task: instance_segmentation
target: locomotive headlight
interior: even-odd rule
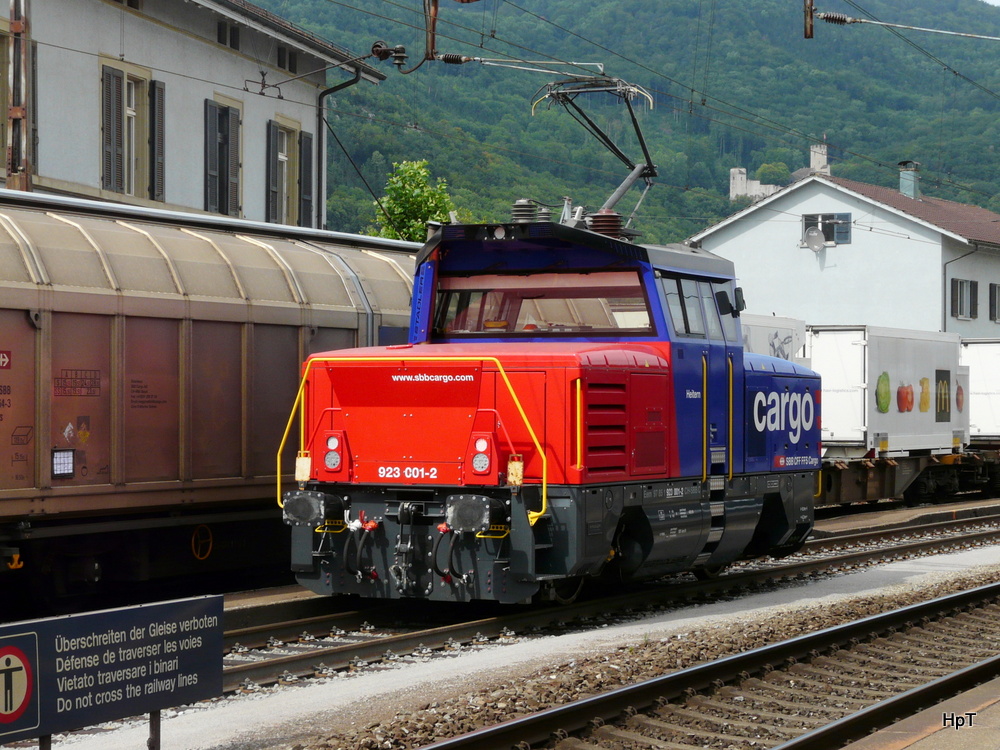
[[[339,471],[344,470],[347,464],[344,453],[347,446],[345,435],[341,432],[331,432],[326,434],[324,439],[326,451],[323,455],[323,465],[327,471]]]
[[[473,473],[481,475],[488,474],[492,468],[492,441],[490,435],[479,433],[481,434],[473,434],[469,449],[469,465]]]

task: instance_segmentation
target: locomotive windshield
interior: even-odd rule
[[[581,335],[592,336],[648,335],[654,333],[648,303],[638,271],[588,272],[521,275],[485,275],[439,278],[434,317],[434,336],[439,337],[520,337]]]

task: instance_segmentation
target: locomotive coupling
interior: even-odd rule
[[[509,520],[505,505],[501,500],[484,495],[470,494],[447,495],[446,502],[446,513],[447,525],[451,530],[461,533],[465,532],[482,533],[489,531],[491,526],[504,524]]]

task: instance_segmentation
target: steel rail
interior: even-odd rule
[[[697,691],[708,689],[718,682],[731,681],[743,673],[754,674],[787,662],[849,644],[852,640],[865,638],[917,622],[926,617],[940,617],[944,613],[1000,597],[1000,584],[992,584],[866,618],[686,669],[599,695],[546,710],[425,746],[427,750],[464,750],[483,747],[497,748],[529,745],[546,741],[556,734],[581,730],[596,720],[613,720],[629,709],[643,710],[653,705],[656,700],[677,698],[692,690]],[[970,684],[971,680],[1000,674],[1000,662],[998,657],[954,675],[957,684]],[[843,719],[839,728],[830,730],[846,737],[857,731],[866,731],[873,725],[869,722],[864,730],[858,728],[876,716],[881,720],[894,714],[888,710],[880,712],[873,709],[865,717],[856,719],[853,727]],[[816,744],[796,746],[786,743],[782,749],[830,748],[829,738],[819,738],[817,729]],[[902,694],[898,699],[901,705],[911,702],[920,704],[919,698]]]
[[[262,647],[273,639],[285,641],[298,638],[304,633],[315,635],[319,633],[327,633],[336,628],[347,630],[357,630],[368,620],[379,615],[374,610],[317,615],[308,617],[226,630],[223,636],[223,648],[228,651],[237,646],[252,648]],[[387,611],[386,607],[378,611]]]
[[[833,567],[849,567],[876,560],[1000,539],[1000,528],[956,537],[915,542],[877,550],[866,550],[758,570],[731,573],[715,579],[654,586],[638,586],[624,594],[538,610],[522,611],[414,632],[374,638],[367,642],[310,648],[302,652],[224,667],[224,692],[236,691],[247,680],[261,684],[277,682],[285,673],[300,678],[314,676],[322,669],[344,669],[357,660],[381,660],[388,650],[401,655],[411,653],[422,646],[432,649],[444,648],[449,643],[471,643],[479,637],[497,638],[506,630],[515,632],[555,625],[579,618],[603,616],[610,612],[625,612],[643,607],[679,605],[684,602],[776,580],[802,578]],[[259,642],[267,637],[297,638],[303,630],[321,633],[329,627],[323,617],[282,623],[272,631],[266,626],[252,628],[252,636]],[[230,645],[238,639],[237,631],[249,637],[251,629],[228,632],[223,639]],[[845,544],[851,537],[840,537],[837,541]],[[373,619],[375,612],[365,613],[365,619]]]
[[[946,699],[1000,676],[1000,654],[891,698],[879,702],[863,710],[777,746],[771,750],[828,750],[832,747],[839,747],[869,734],[874,730],[890,725],[904,716],[909,716],[937,704]]]
[[[943,507],[930,513],[927,518],[920,519],[921,523],[909,524],[902,522],[898,525],[878,528],[865,531],[826,532],[819,528],[814,528],[813,535],[806,542],[805,547],[828,546],[842,542],[856,543],[893,534],[903,535],[905,533],[928,533],[938,530],[947,530],[960,529],[965,526],[987,524],[993,522],[1000,523],[1000,512],[989,512],[981,516],[969,516],[962,518],[954,518],[954,511]],[[859,519],[859,523],[863,523],[864,515],[854,516]],[[823,536],[816,536],[817,531]]]
[[[494,637],[501,635],[504,629],[527,628],[546,622],[569,619],[570,615],[551,609],[547,618],[535,612],[523,612],[497,617],[487,618],[406,633],[374,637],[370,641],[315,648],[303,653],[287,655],[224,667],[224,692],[231,692],[239,688],[246,679],[256,682],[276,681],[286,672],[296,677],[309,677],[323,669],[345,669],[357,660],[380,660],[390,651],[397,654],[410,654],[422,647],[434,649],[444,648],[450,643],[471,643],[481,636]],[[318,663],[322,659],[322,668]]]

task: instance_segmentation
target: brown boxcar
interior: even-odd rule
[[[414,245],[367,237],[0,191],[0,595],[28,588],[55,596],[118,581],[141,581],[274,560],[279,569],[287,567],[287,548],[274,498],[275,450],[296,390],[301,362],[312,352],[361,345],[405,341],[409,315]]]

